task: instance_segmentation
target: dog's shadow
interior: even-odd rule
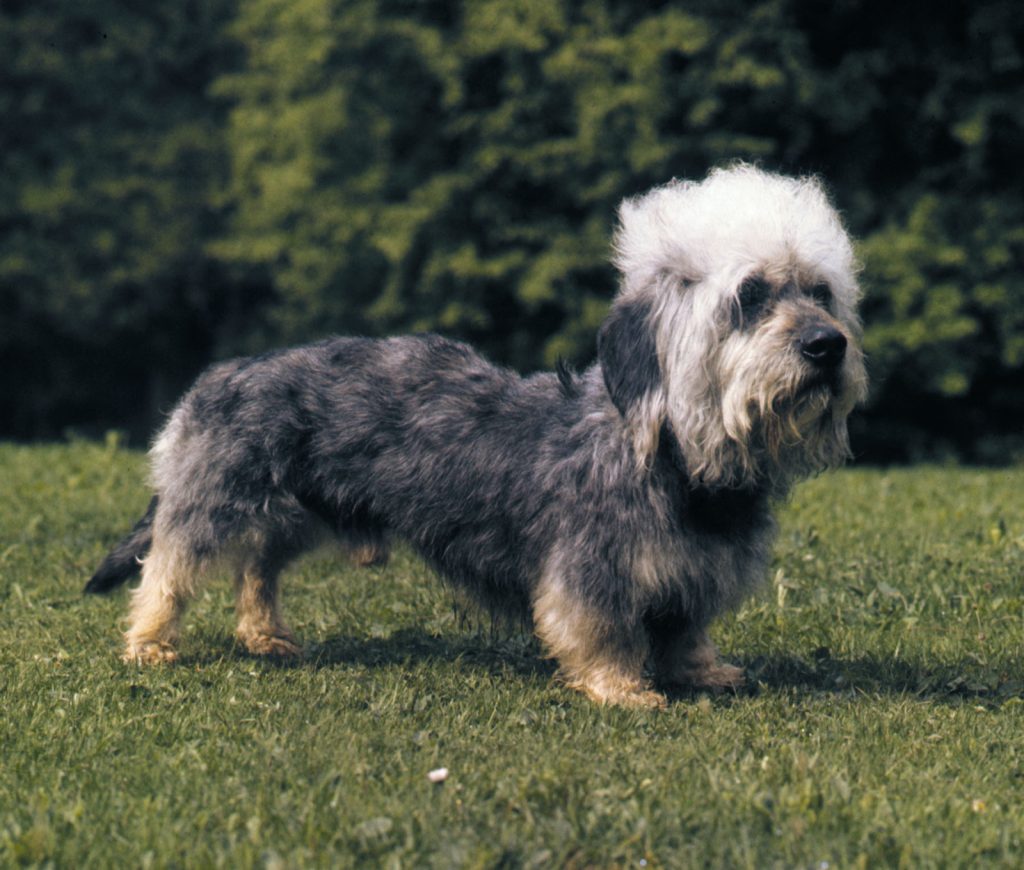
[[[768,692],[793,692],[799,694],[845,697],[885,694],[949,703],[1001,703],[1012,698],[1024,699],[1024,675],[1016,668],[968,661],[928,664],[878,657],[835,658],[822,648],[806,658],[778,655],[735,660],[744,670],[746,681],[741,688],[710,693],[719,697],[740,699]],[[554,678],[558,666],[542,656],[538,643],[527,635],[497,635],[483,631],[456,636],[432,634],[425,630],[409,626],[380,637],[335,634],[308,645],[301,659],[261,659],[267,667],[328,669],[349,666],[377,668],[425,663],[456,664],[494,675],[546,680]],[[705,688],[664,687],[671,702],[689,703],[709,694]],[[237,645],[225,640],[221,649],[209,656],[210,660],[247,654]]]
[[[302,655],[295,658],[277,658],[251,655],[238,642],[229,638],[208,636],[202,639],[206,653],[185,654],[181,660],[192,664],[203,665],[234,658],[244,658],[274,669],[330,669],[344,667],[378,668],[427,663],[457,664],[497,675],[550,678],[556,673],[556,664],[543,657],[536,641],[527,636],[500,636],[484,631],[457,636],[436,635],[420,628],[402,628],[381,637],[354,636],[346,634],[331,635],[319,641],[306,643]]]
[[[335,635],[308,647],[304,658],[306,663],[323,668],[350,665],[373,667],[419,663],[455,663],[497,674],[513,674],[525,677],[554,675],[556,669],[554,663],[541,657],[538,645],[531,638],[515,636],[489,636],[484,632],[455,637],[431,634],[418,628],[404,628],[379,638],[354,637],[346,635]]]
[[[970,699],[980,703],[1002,702],[1014,698],[1024,698],[1024,676],[1016,666],[968,661],[930,663],[866,656],[851,658],[834,658],[827,649],[819,649],[807,659],[793,656],[759,656],[737,663],[743,666],[747,682],[738,694],[791,690],[816,695],[822,694],[853,697],[878,694],[897,695],[928,701],[960,703]]]

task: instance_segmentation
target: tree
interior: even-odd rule
[[[726,158],[785,159],[786,151],[810,132],[798,117],[811,92],[801,77],[802,38],[785,30],[772,5],[746,16],[746,4],[703,3],[686,13],[667,7],[646,13],[646,5],[488,0],[465,4],[257,0],[244,6],[233,32],[247,50],[243,70],[220,80],[217,93],[235,100],[229,128],[235,220],[213,249],[229,263],[265,266],[282,295],[276,318],[282,337],[293,338],[321,329],[377,333],[401,329],[438,329],[477,341],[501,359],[525,367],[552,364],[559,355],[586,361],[616,281],[607,261],[615,208],[622,198],[676,175],[693,175]]]
[[[211,205],[211,187],[223,170],[219,106],[206,98],[207,83],[225,64],[221,29],[232,8],[228,2],[127,4],[110,0],[82,4],[45,0],[5,5],[0,21],[0,52],[5,58],[0,77],[0,288],[0,364],[18,377],[5,378],[0,391],[0,414],[10,435],[47,434],[75,420],[123,422],[126,404],[148,421],[146,395],[153,404],[166,403],[195,365],[209,354],[216,339],[209,320],[222,320],[226,302],[213,290],[218,268],[203,251],[217,216]]]
[[[341,332],[373,334],[432,329],[472,340],[498,360],[525,369],[593,359],[594,336],[616,284],[608,250],[618,202],[675,176],[700,177],[713,165],[744,158],[781,172],[822,174],[863,247],[866,337],[874,386],[870,409],[858,419],[855,447],[872,460],[945,454],[991,460],[1024,449],[1024,288],[1024,179],[1015,166],[1024,148],[1024,30],[1015,4],[1002,0],[924,5],[842,0],[824,7],[809,0],[695,0],[684,5],[617,0],[255,0],[126,7],[108,0],[82,7],[61,0],[8,4],[0,17],[0,49],[8,61],[0,75],[0,298],[9,314],[0,324],[0,362],[29,374],[0,390],[0,415],[13,433],[52,432],[69,419],[116,420],[120,400],[111,381],[164,403],[208,358]]]
[[[896,5],[862,0],[838,5],[823,17],[812,3],[795,4],[795,23],[812,47],[819,80],[814,151],[829,156],[835,170],[828,174],[848,205],[852,224],[863,237],[866,339],[873,381],[872,406],[860,419],[856,442],[868,458],[892,460],[946,455],[998,462],[1024,453],[1024,180],[1016,167],[1024,147],[1024,30],[1015,3],[1001,2]]]

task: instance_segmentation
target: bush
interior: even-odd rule
[[[954,3],[931,7],[853,0],[822,8],[809,0],[757,3],[699,0],[680,8],[631,0],[344,0],[223,0],[197,18],[191,6],[161,2],[134,16],[118,16],[101,4],[87,13],[51,0],[43,6],[12,6],[0,23],[0,38],[13,61],[2,92],[8,119],[2,141],[0,292],[11,314],[0,337],[0,359],[23,366],[46,344],[45,365],[29,389],[2,393],[9,434],[42,434],[69,420],[107,425],[128,412],[109,385],[131,371],[156,408],[207,358],[341,331],[373,334],[432,329],[469,339],[499,360],[525,369],[593,359],[594,336],[615,287],[608,246],[618,201],[674,176],[701,177],[712,165],[743,158],[786,173],[820,172],[863,245],[866,336],[875,387],[855,444],[874,461],[941,455],[1000,461],[1020,450],[1024,313],[1021,285],[1024,184],[1015,164],[1023,145],[1022,30],[1014,3]]]

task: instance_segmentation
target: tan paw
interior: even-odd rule
[[[683,682],[692,686],[716,689],[737,689],[746,683],[743,669],[729,664],[719,663],[697,670],[691,671],[685,675]]]
[[[129,641],[122,658],[125,663],[145,665],[164,664],[174,663],[177,659],[177,653],[172,644],[162,641],[147,640],[149,641]]]
[[[302,650],[291,635],[281,634],[254,634],[239,638],[249,652],[255,655],[285,658],[292,658],[301,656]]]
[[[592,700],[600,704],[633,708],[664,709],[667,705],[666,696],[652,689],[645,682],[610,684],[606,683],[594,684],[576,684],[575,687],[581,690]]]
[[[625,694],[613,699],[608,702],[617,706],[663,710],[667,708],[667,697],[661,693],[653,690],[642,690]]]

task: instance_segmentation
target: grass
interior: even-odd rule
[[[118,662],[124,595],[84,599],[79,592],[92,567],[145,506],[144,458],[110,443],[30,447],[0,445],[0,473],[5,497],[0,532],[0,865],[113,866],[805,867],[1018,865],[1024,838],[1024,656],[1024,470],[850,470],[803,484],[783,511],[775,565],[762,593],[713,629],[725,655],[746,667],[751,687],[737,695],[685,695],[661,713],[599,708],[557,686],[528,638],[499,635],[460,622],[444,589],[418,560],[401,550],[386,569],[355,570],[325,554],[303,562],[286,579],[285,608],[308,653],[298,666],[279,666],[244,656],[231,640],[232,602],[227,583],[212,585],[190,612],[179,666],[142,670]],[[443,785],[428,782],[427,772],[442,765],[451,771]]]

